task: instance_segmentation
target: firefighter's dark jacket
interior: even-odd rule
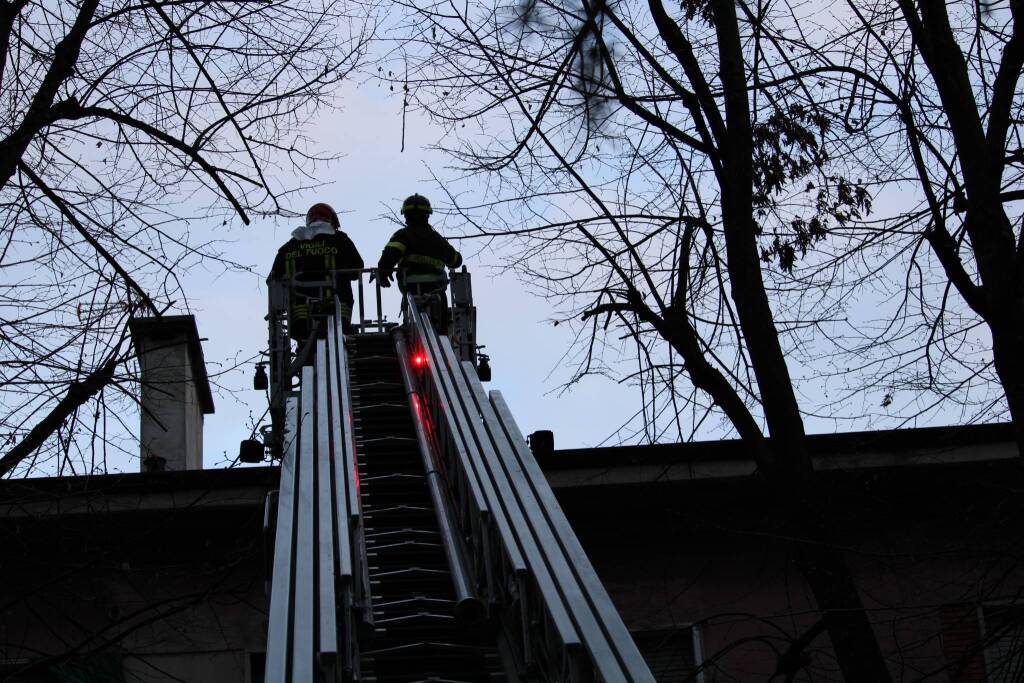
[[[443,280],[445,267],[456,268],[462,264],[462,258],[459,252],[449,244],[447,240],[428,225],[405,227],[395,232],[385,247],[378,264],[381,273],[389,273],[399,267],[399,284]]]
[[[328,271],[344,269],[351,270],[363,269],[363,261],[357,249],[348,236],[343,232],[336,230],[332,233],[314,235],[310,240],[299,240],[292,238],[279,249],[271,270],[271,279],[292,278],[299,282],[303,280],[312,281],[325,279]],[[359,273],[336,277],[337,295],[342,302],[351,306],[353,302],[351,280],[358,279]]]

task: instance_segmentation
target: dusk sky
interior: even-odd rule
[[[609,380],[591,377],[564,394],[559,386],[570,376],[570,366],[561,360],[572,342],[570,330],[550,324],[551,307],[546,301],[526,292],[512,273],[501,273],[500,255],[466,239],[457,244],[473,277],[474,299],[477,307],[479,340],[491,356],[494,373],[489,388],[502,391],[525,434],[538,429],[553,429],[557,448],[600,444],[638,409],[634,392]],[[427,148],[438,139],[439,131],[412,114],[407,118],[406,151],[401,153],[401,102],[373,82],[356,85],[354,81],[344,84],[338,94],[341,112],[324,112],[309,131],[324,151],[342,154],[342,158],[325,168],[320,178],[326,186],[290,203],[300,213],[316,201],[327,201],[340,213],[343,230],[353,239],[368,267],[376,264],[383,246],[397,226],[383,216],[396,216],[403,197],[417,191],[443,206],[443,197],[430,175],[445,173],[446,158]],[[265,277],[275,254],[299,219],[255,219],[249,228],[233,228],[226,252],[236,261],[254,265],[254,274],[193,269],[184,280],[204,343],[204,351],[211,376],[237,358],[250,358],[267,346]],[[216,414],[208,416],[205,425],[205,465],[223,466],[237,454],[238,441],[248,436],[249,413],[258,418],[267,406],[263,394],[252,390],[252,363],[217,379],[224,388],[215,390]],[[396,288],[385,294],[386,316],[397,320],[399,303]],[[450,235],[457,225],[436,214],[435,227]]]

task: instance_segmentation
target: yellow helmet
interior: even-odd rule
[[[404,216],[410,213],[421,213],[424,215],[428,215],[432,214],[431,204],[427,198],[418,194],[413,194],[404,200],[400,213]]]

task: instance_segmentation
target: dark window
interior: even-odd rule
[[[7,683],[123,683],[124,679],[121,656],[116,654],[105,654],[101,653],[55,661],[51,660],[0,663],[0,681]]]
[[[7,683],[57,683],[57,679],[50,673],[47,667],[28,663],[22,663],[6,662],[0,664],[0,681]]]
[[[265,676],[266,652],[249,652],[250,676],[251,683],[263,683]]]
[[[983,683],[987,681],[984,657],[980,647],[981,637],[978,609],[976,604],[956,604],[943,606],[939,612],[941,628],[941,642],[950,678],[960,683]]]
[[[667,630],[634,632],[633,637],[639,650],[646,660],[655,680],[659,683],[680,683],[697,680],[695,673],[697,665],[693,644],[693,632],[691,627]]]
[[[1024,605],[1003,605],[1001,606],[984,606],[982,610],[986,648],[985,659],[989,683],[1019,683],[1024,680]]]

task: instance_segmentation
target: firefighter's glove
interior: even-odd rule
[[[391,286],[393,277],[393,273],[389,271],[390,272],[378,272],[379,283],[381,287],[386,288]]]

